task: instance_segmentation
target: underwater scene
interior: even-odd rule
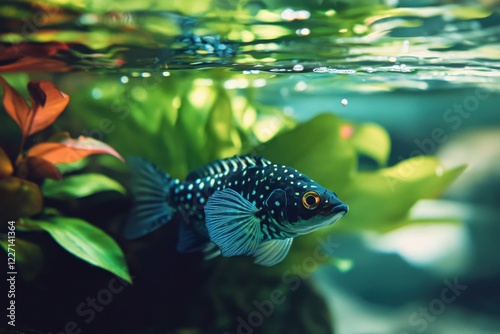
[[[500,334],[500,0],[309,0],[141,0],[83,0],[1,1],[0,8],[0,203],[1,333],[25,334],[219,334]]]

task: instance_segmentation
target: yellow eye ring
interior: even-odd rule
[[[302,197],[302,203],[305,208],[309,210],[313,210],[317,208],[320,204],[321,198],[317,192],[313,191],[307,191]]]

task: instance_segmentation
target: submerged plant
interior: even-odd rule
[[[330,243],[332,235],[343,233],[357,233],[368,230],[383,233],[411,224],[450,222],[442,219],[420,219],[411,215],[410,210],[419,199],[437,197],[461,174],[464,166],[445,171],[435,157],[427,156],[415,157],[387,167],[391,148],[389,135],[382,127],[371,123],[357,124],[343,120],[332,113],[325,113],[299,125],[278,110],[258,103],[252,96],[252,89],[242,90],[223,89],[225,82],[232,80],[250,80],[247,86],[252,87],[251,80],[233,75],[228,78],[215,71],[192,76],[188,73],[173,73],[167,78],[159,78],[154,89],[149,89],[152,78],[131,78],[125,85],[115,78],[107,78],[88,85],[87,91],[75,95],[79,105],[90,111],[76,116],[82,124],[98,124],[103,117],[108,117],[114,126],[113,131],[105,139],[125,155],[139,155],[153,162],[175,177],[183,180],[189,172],[214,160],[238,154],[250,154],[264,157],[274,162],[296,168],[327,188],[332,189],[349,205],[350,211],[342,220],[332,226],[298,238],[284,261],[270,268],[261,268],[245,257],[231,258],[218,258],[209,262],[210,273],[200,274],[203,279],[201,291],[188,294],[205,294],[213,305],[214,332],[238,326],[236,317],[251,314],[255,306],[248,301],[268,299],[276,290],[286,299],[302,298],[300,302],[311,306],[307,316],[289,313],[294,311],[283,304],[266,326],[268,332],[282,332],[289,316],[316,317],[325,310],[317,295],[295,292],[299,286],[308,286],[301,281],[322,265],[333,265],[343,271],[353,264],[347,259],[335,258],[335,248],[326,249],[320,258],[314,259],[315,250],[322,244]],[[158,245],[176,244],[175,220],[156,232]],[[168,252],[157,265],[168,267],[169,273],[177,260],[184,264],[186,256]],[[148,238],[149,242],[133,241],[134,247],[152,250],[155,242]],[[360,168],[359,163],[361,157],[371,159],[373,168]],[[301,276],[292,270],[296,267],[301,268],[305,260],[309,271]],[[99,99],[87,99],[93,89],[98,89],[102,94]],[[125,140],[130,133],[143,141]],[[149,270],[136,263],[135,271]],[[190,322],[195,324],[199,321],[194,315]],[[177,271],[186,271],[185,266],[180,266]],[[99,110],[111,110],[105,115]],[[113,169],[116,164],[107,163]]]
[[[85,175],[73,176],[61,181],[47,182],[40,189],[40,184],[47,179],[62,180],[62,175],[56,165],[72,163],[94,154],[108,154],[122,160],[121,156],[111,147],[95,139],[81,136],[77,139],[71,138],[68,133],[62,132],[54,133],[45,141],[28,147],[27,138],[38,133],[50,126],[59,116],[67,106],[70,98],[49,81],[29,82],[27,87],[31,97],[31,105],[4,79],[0,76],[0,84],[4,87],[3,104],[7,113],[21,129],[21,139],[17,150],[12,151],[12,159],[4,148],[0,147],[0,217],[3,225],[13,221],[20,231],[46,231],[64,248],[79,258],[110,271],[129,281],[130,279],[122,251],[113,239],[100,229],[80,219],[61,216],[55,209],[44,207],[44,195],[49,197],[66,196],[84,196],[97,191],[110,190],[124,191],[122,187],[112,180],[102,175]],[[16,237],[16,246],[21,273],[27,278],[33,278],[40,268],[39,263],[41,259],[40,250],[36,244]],[[0,242],[6,250],[9,245],[6,233]],[[74,189],[75,185],[85,186]]]
[[[312,272],[322,265],[334,265],[342,271],[352,265],[348,259],[335,259],[334,248],[324,249],[321,258],[313,257],[319,245],[330,242],[331,234],[352,233],[369,230],[383,233],[409,224],[434,223],[436,219],[418,219],[410,216],[410,209],[420,199],[438,197],[462,171],[464,166],[445,171],[435,157],[415,157],[387,167],[391,147],[388,133],[376,124],[355,124],[343,120],[331,113],[325,113],[303,123],[297,123],[278,109],[259,104],[252,96],[252,90],[240,91],[223,88],[227,77],[216,71],[204,79],[184,73],[174,73],[168,78],[133,78],[125,85],[115,78],[105,77],[86,86],[84,90],[69,81],[62,81],[68,89],[79,89],[72,94],[73,103],[86,112],[71,114],[79,122],[69,122],[67,118],[60,119],[59,125],[80,133],[97,135],[126,156],[139,155],[157,164],[173,176],[183,180],[190,171],[214,160],[239,154],[250,154],[264,157],[274,162],[296,168],[327,188],[332,189],[350,206],[350,212],[337,224],[297,239],[284,261],[270,268],[257,267],[252,260],[243,257],[214,259],[203,269],[186,269],[193,259],[169,251],[176,244],[175,219],[157,232],[160,237],[126,243],[129,264],[144,276],[153,267],[168,268],[168,272],[176,271],[180,277],[190,276],[191,270],[195,270],[201,281],[195,290],[168,291],[176,295],[169,301],[174,305],[187,296],[194,301],[209,299],[214,306],[208,313],[192,304],[186,313],[190,324],[220,332],[238,326],[238,316],[249,314],[255,309],[249,300],[263,301],[278,292],[286,300],[299,299],[302,304],[309,305],[308,311],[299,312],[284,305],[276,305],[275,319],[265,325],[268,330],[278,332],[288,330],[286,319],[297,317],[303,332],[312,327],[310,318],[321,317],[315,320],[325,326],[318,333],[326,333],[331,324],[326,316],[322,316],[325,306],[322,300],[307,288],[295,293]],[[68,218],[46,208],[33,218],[27,218],[39,211],[29,212],[17,220],[23,228],[31,230],[46,230],[59,242],[71,251],[70,242],[91,247],[81,250],[78,256],[124,277],[129,274],[117,272],[125,263],[119,247],[103,246],[115,243],[105,233],[78,218]],[[45,179],[41,188],[45,198],[84,197],[104,189],[124,192],[122,186],[101,174],[76,174],[60,180]],[[72,152],[77,148],[67,143],[90,142],[105,150],[97,153],[111,153],[108,146],[86,137],[76,140],[60,134],[51,141],[31,146],[22,157],[48,157],[53,164],[51,149],[63,147]],[[103,157],[98,159],[101,166],[120,172],[122,167],[117,160]],[[85,129],[85,125],[100,124],[104,118],[109,126],[100,131]],[[362,156],[373,161],[371,169],[361,169],[358,162]],[[162,253],[149,262],[138,254],[151,254],[151,250]],[[1,164],[10,175],[18,173],[12,165]],[[307,261],[307,273],[294,273],[294,267],[302,268]],[[94,90],[99,91],[99,98],[89,98]],[[153,90],[148,79],[158,79]],[[208,314],[203,325],[199,313]],[[128,140],[132,132],[137,140]],[[48,150],[35,148],[43,144]],[[98,249],[107,250],[97,256]],[[85,259],[83,253],[93,255]]]

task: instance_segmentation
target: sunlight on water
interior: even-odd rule
[[[70,68],[56,67],[52,70],[77,70],[124,73],[122,80],[128,75],[146,78],[157,72],[169,76],[165,70],[219,68],[237,73],[251,74],[246,81],[261,80],[255,85],[236,79],[227,83],[226,88],[260,87],[266,79],[299,73],[305,76],[296,83],[295,90],[321,91],[337,84],[348,90],[371,92],[401,89],[425,90],[431,88],[465,87],[477,84],[497,90],[500,76],[500,16],[494,7],[438,4],[426,7],[392,7],[388,5],[348,5],[322,10],[311,5],[307,8],[272,7],[262,2],[236,3],[214,2],[215,10],[211,11],[201,5],[189,6],[176,2],[168,4],[147,3],[138,8],[135,2],[125,1],[122,8],[111,8],[93,3],[75,3],[59,0],[54,0],[38,8],[44,20],[25,20],[19,31],[0,31],[0,40],[4,48],[15,47],[14,55],[31,53],[28,44],[57,41],[65,44],[49,46],[43,57],[65,62]],[[13,4],[3,15],[7,20],[18,21],[23,14],[22,6]],[[308,78],[307,88],[300,82]]]

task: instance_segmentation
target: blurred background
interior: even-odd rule
[[[500,260],[498,256],[500,179],[500,18],[498,1],[306,1],[254,0],[170,1],[1,1],[0,6],[0,74],[5,80],[0,118],[0,242],[8,252],[7,221],[16,220],[16,327],[2,323],[0,333],[336,333],[341,334],[500,333]],[[117,157],[143,156],[175,177],[184,178],[191,171],[211,161],[239,154],[255,154],[296,168],[338,194],[351,211],[335,225],[296,239],[285,261],[266,269],[243,257],[203,260],[201,254],[179,254],[175,250],[181,217],[143,238],[127,241],[121,234],[131,206],[128,168]],[[27,88],[28,82],[49,81],[70,100],[42,131],[26,134],[19,128],[20,101],[8,107],[15,90],[31,104],[57,111],[56,90]],[[37,145],[50,142],[76,151],[78,160],[37,154],[51,164],[32,164]],[[85,153],[68,136],[88,145]],[[48,166],[55,166],[65,178],[59,179]],[[7,264],[7,252],[3,252],[1,262]]]

